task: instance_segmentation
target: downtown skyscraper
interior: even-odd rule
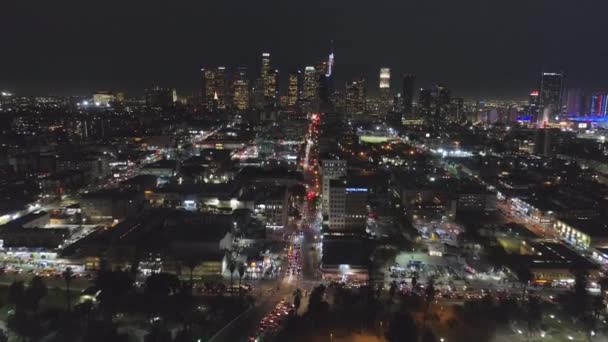
[[[540,79],[539,108],[539,116],[537,119],[537,124],[543,124],[547,122],[554,121],[558,118],[561,113],[562,100],[563,80],[564,78],[563,73],[549,72],[543,72]]]
[[[381,115],[385,115],[390,109],[392,104],[392,100],[390,90],[390,83],[391,75],[390,68],[382,67],[384,68],[380,68],[379,77],[379,101],[378,108]]]
[[[289,73],[288,78],[287,101],[287,105],[291,107],[295,106],[299,98],[300,88],[300,80],[301,70],[296,70],[298,71],[293,71]]]
[[[202,86],[202,103],[210,110],[215,110],[225,108],[226,102],[226,68],[222,65],[217,67],[201,68]]]

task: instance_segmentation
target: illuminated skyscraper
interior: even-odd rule
[[[226,103],[226,68],[222,66],[215,68],[206,68],[201,69],[203,82],[203,92],[202,96],[204,104],[210,109],[224,108]]]
[[[243,67],[238,67],[234,72],[232,79],[232,104],[237,110],[242,111],[249,109],[249,82],[247,78],[247,68]]]
[[[301,72],[299,70],[295,72],[291,72],[288,77],[288,91],[287,102],[288,106],[295,106],[296,103],[298,99],[299,91],[299,80]]]
[[[265,88],[264,95],[267,99],[267,103],[272,103],[273,105],[276,101],[277,94],[277,90],[278,70],[274,69],[273,69],[268,72],[267,77],[265,83]]]
[[[318,93],[318,83],[316,69],[312,66],[306,66],[304,74],[303,91],[303,98],[309,101],[313,101],[317,99]]]
[[[562,99],[563,73],[543,72],[541,77],[540,86],[540,107],[539,114],[540,112],[538,123],[541,124],[548,121],[554,121],[561,113]]]
[[[347,114],[352,115],[356,115],[365,113],[366,109],[366,94],[365,79],[361,78],[349,82],[346,86],[346,110]]]
[[[390,89],[390,68],[382,68],[380,69],[379,78],[379,87],[380,91],[382,91],[386,89]]]
[[[262,61],[261,68],[260,77],[262,81],[262,86],[265,98],[274,95],[274,91],[271,87],[271,79],[270,81],[271,68],[270,53],[264,52],[262,55]]]
[[[380,68],[379,79],[379,107],[378,107],[380,114],[386,114],[390,110],[392,103],[392,99],[390,95],[390,68]]]

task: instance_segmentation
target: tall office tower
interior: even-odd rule
[[[435,87],[435,92],[433,93],[433,97],[435,101],[435,123],[440,126],[445,124],[448,120],[453,118],[449,118],[450,112],[450,102],[451,98],[449,89],[448,89],[442,84],[437,84]]]
[[[349,115],[355,115],[364,114],[366,111],[366,93],[365,78],[360,78],[349,82],[346,86],[346,113]]]
[[[295,106],[298,99],[299,93],[299,80],[301,72],[299,70],[297,71],[291,72],[288,77],[288,88],[287,101],[287,105],[291,107]]]
[[[264,52],[262,55],[262,62],[261,66],[260,77],[262,81],[262,86],[263,92],[265,97],[271,97],[274,93],[274,89],[270,89],[271,82],[269,78],[272,70],[271,68],[270,53]]]
[[[417,109],[419,113],[419,115],[428,120],[431,115],[433,100],[432,93],[430,89],[426,88],[422,88],[419,90],[418,105]]]
[[[350,184],[344,176],[343,178],[330,180],[329,185],[329,209],[328,213],[329,219],[329,226],[330,230],[347,231],[364,231],[366,227],[367,213],[367,200],[368,190],[366,187]]]
[[[379,74],[379,110],[380,114],[384,115],[390,110],[392,105],[392,101],[390,91],[390,68],[381,68]]]
[[[203,78],[203,103],[210,109],[224,108],[226,103],[226,69],[223,65],[216,68],[207,68],[201,69]]]
[[[566,105],[566,116],[579,116],[589,114],[587,113],[583,113],[584,105],[583,107],[584,94],[581,88],[571,88],[567,90]]]
[[[402,99],[403,103],[403,111],[405,116],[409,116],[413,114],[413,107],[414,91],[415,75],[411,74],[404,74],[403,77]]]
[[[250,98],[249,97],[250,92],[249,89],[249,80],[235,80],[234,83],[234,88],[233,103],[234,107],[240,111],[244,111],[249,109]]]
[[[240,67],[235,70],[232,81],[232,101],[233,105],[237,110],[242,111],[249,110],[250,96],[249,82],[247,78],[247,68],[243,67]]]
[[[539,101],[540,103],[539,95],[539,91],[537,90],[533,90],[529,95],[528,104],[526,108],[526,111],[530,118],[531,122],[535,123],[538,121],[539,113]]]
[[[265,88],[264,95],[267,100],[267,104],[276,104],[277,96],[277,92],[278,70],[272,68],[267,75],[267,79],[265,83]]]
[[[537,124],[542,124],[551,121],[555,121],[561,113],[562,100],[563,74],[561,73],[547,72],[543,72],[540,81],[540,105],[539,109],[540,117]]]
[[[322,191],[322,211],[323,215],[327,215],[329,212],[329,188],[331,180],[338,179],[347,176],[347,160],[339,160],[329,159],[327,160],[322,160],[321,163]]]
[[[317,99],[318,93],[318,87],[317,74],[315,68],[312,66],[306,66],[304,71],[303,94],[303,98],[309,101],[313,101]]]
[[[265,104],[264,87],[264,82],[262,78],[257,78],[254,83],[254,86],[251,92],[253,97],[252,101],[254,109],[260,109],[264,108]]]
[[[331,43],[330,52],[327,60],[324,87],[322,97],[322,106],[324,110],[329,111],[333,111],[335,103],[335,56],[333,50],[333,40]]]

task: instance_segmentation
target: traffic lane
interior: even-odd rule
[[[292,295],[295,287],[288,283],[283,283],[279,290],[275,290],[272,294],[262,298],[256,305],[249,309],[225,326],[207,341],[210,342],[243,342],[247,341],[248,337],[258,331],[260,322],[281,300],[292,301]]]

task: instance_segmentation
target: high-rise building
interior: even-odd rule
[[[301,73],[302,72],[298,70],[290,73],[288,77],[288,88],[287,101],[287,105],[291,107],[295,106],[299,96],[300,91],[299,86],[299,82]]]
[[[270,53],[264,52],[262,55],[262,60],[260,76],[262,83],[263,92],[265,97],[272,97],[275,95],[274,92],[277,89],[271,88],[273,82],[270,78],[272,77],[272,70],[271,66]],[[273,83],[276,85],[276,78]]]
[[[390,89],[390,68],[386,68],[382,67],[384,68],[380,68],[379,79],[379,88],[382,92],[383,89]]]
[[[543,72],[541,76],[540,85],[540,109],[539,111],[540,115],[538,123],[553,121],[561,114],[562,102],[562,95],[563,79],[564,77],[562,73],[548,72]]]
[[[266,99],[267,104],[272,104],[272,105],[276,104],[277,98],[277,86],[278,74],[278,70],[272,69],[267,73],[267,78],[265,82],[265,86],[264,95]]]
[[[566,116],[578,116],[585,115],[588,113],[583,113],[584,109],[584,104],[583,106],[584,98],[584,94],[581,88],[571,88],[567,90],[566,105]]]
[[[322,211],[323,215],[327,215],[329,212],[329,199],[330,181],[332,180],[339,179],[346,176],[347,172],[347,161],[343,160],[327,159],[321,161],[322,190]]]
[[[380,113],[384,115],[391,109],[392,105],[392,100],[390,92],[390,68],[380,68],[379,77],[379,104],[378,108]]]
[[[329,209],[328,213],[329,219],[329,228],[332,230],[345,231],[364,231],[366,226],[367,214],[367,202],[368,190],[366,187],[350,184],[345,177],[340,179],[330,180],[329,187]]]
[[[303,98],[309,101],[313,101],[317,99],[318,93],[318,83],[316,69],[312,66],[306,66],[304,72],[303,93]]]
[[[223,65],[216,68],[201,68],[203,84],[203,91],[202,96],[203,102],[209,110],[213,109],[224,108],[226,104],[226,69]]]
[[[451,113],[455,115],[452,111],[452,107],[450,92],[443,84],[436,84],[433,88],[429,89],[422,88],[419,93],[418,108],[419,115],[430,125],[438,127],[442,127],[450,120],[456,120],[456,117],[450,117]]]
[[[244,111],[249,109],[250,98],[249,95],[250,94],[249,83],[246,72],[246,68],[238,68],[233,77],[232,91],[233,95],[233,104],[236,109],[240,111]]]
[[[410,116],[413,112],[414,87],[415,80],[415,76],[412,74],[404,74],[403,77],[402,99],[403,103],[403,109],[405,116]]]
[[[419,90],[418,105],[417,110],[418,108],[419,113],[422,117],[427,118],[432,115],[431,114],[433,99],[431,90],[427,88],[422,88]]]
[[[366,93],[365,78],[359,78],[350,82],[346,86],[346,110],[347,114],[352,115],[364,114],[366,111]]]

